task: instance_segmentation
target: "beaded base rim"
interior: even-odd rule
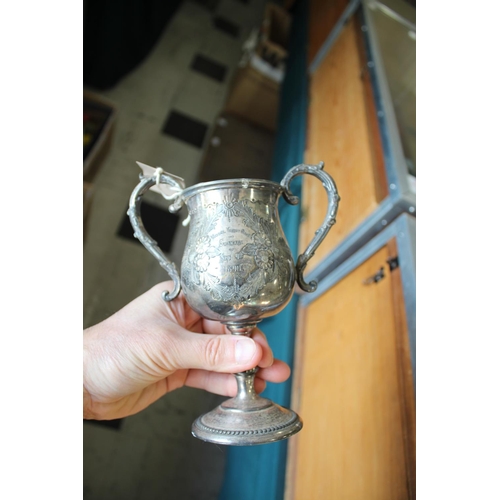
[[[256,428],[237,429],[223,429],[206,425],[203,421],[204,418],[218,411],[218,408],[211,412],[197,418],[192,427],[192,432],[193,436],[204,441],[220,444],[235,445],[252,445],[269,443],[287,438],[298,432],[302,429],[302,421],[298,415],[291,410],[285,409],[289,414],[285,422],[272,425],[266,424],[264,415],[264,422],[261,428],[253,416],[247,416],[254,420],[253,424]]]

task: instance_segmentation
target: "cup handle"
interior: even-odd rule
[[[181,290],[179,274],[176,265],[168,260],[158,245],[156,241],[152,239],[145,229],[140,213],[140,207],[143,195],[158,182],[176,187],[182,192],[182,187],[173,179],[162,172],[158,177],[143,177],[132,193],[130,198],[129,207],[127,213],[134,231],[134,235],[143,245],[158,261],[160,265],[169,275],[174,283],[174,288],[171,292],[163,291],[162,298],[167,302],[176,298]],[[179,196],[169,208],[169,212],[176,212],[181,208],[183,200]]]
[[[289,185],[292,179],[299,175],[308,174],[312,175],[321,180],[327,192],[328,198],[328,211],[321,227],[317,230],[313,239],[303,254],[299,255],[296,265],[297,277],[297,282],[301,289],[307,292],[312,292],[316,290],[317,282],[313,281],[309,283],[305,282],[303,274],[307,263],[314,254],[316,250],[326,236],[332,226],[336,221],[336,216],[340,199],[335,183],[331,176],[323,170],[324,162],[321,162],[316,165],[301,164],[294,167],[287,173],[281,182],[281,185],[284,189],[284,198],[290,204],[295,205],[299,203],[299,198],[291,193]]]

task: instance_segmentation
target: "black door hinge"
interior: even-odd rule
[[[392,271],[397,268],[399,267],[399,261],[398,256],[394,256],[396,257],[389,258],[387,261],[390,271]]]

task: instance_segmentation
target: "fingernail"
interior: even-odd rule
[[[238,339],[236,343],[235,350],[235,359],[237,363],[242,363],[247,362],[251,360],[255,354],[256,350],[256,346],[255,342],[251,339],[247,338]]]

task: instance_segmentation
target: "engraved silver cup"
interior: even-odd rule
[[[250,179],[237,179],[206,182],[184,189],[170,175],[162,173],[156,177],[143,177],[131,195],[128,213],[137,238],[152,253],[174,281],[174,289],[171,293],[163,292],[163,298],[167,301],[173,300],[182,289],[189,305],[202,316],[225,324],[232,334],[249,336],[258,322],[281,311],[291,299],[296,281],[305,292],[315,291],[316,283],[305,283],[303,276],[305,266],[334,223],[340,198],[333,180],[323,169],[323,161],[316,165],[303,164],[293,167],[279,184],[271,181]],[[235,374],[238,386],[237,396],[226,401],[216,409],[198,418],[192,426],[193,435],[205,441],[229,445],[250,445],[267,443],[287,438],[302,429],[302,421],[296,413],[257,395],[254,389],[254,379],[257,368]],[[295,263],[281,227],[278,210],[278,199],[282,194],[286,201],[295,205],[300,200],[290,192],[291,179],[301,174],[311,174],[321,180],[328,194],[328,210],[325,220],[306,250]],[[143,194],[158,182],[178,188],[179,192],[169,210],[176,213],[185,203],[190,217],[190,228],[182,262],[180,279],[176,266],[167,259],[156,243],[146,232],[140,216],[140,202]]]

